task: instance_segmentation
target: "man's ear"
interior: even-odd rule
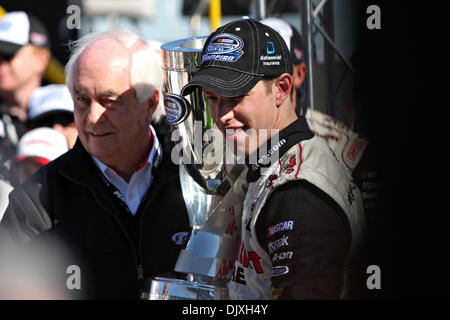
[[[294,88],[299,88],[303,82],[304,82],[307,70],[306,64],[303,62],[297,65],[294,65],[293,71],[294,73],[294,82],[293,84]]]
[[[35,58],[35,67],[38,73],[43,74],[47,68],[49,64],[51,58],[51,54],[49,50],[47,49],[32,46],[33,53]]]
[[[278,77],[275,82],[276,86],[276,94],[275,92],[276,105],[279,106],[283,104],[286,100],[290,98],[290,94],[292,86],[292,77],[289,73],[284,73]]]
[[[153,115],[156,110],[156,109],[158,106],[160,94],[160,92],[159,90],[155,88],[154,90],[154,94],[151,96],[146,100],[147,106],[147,116],[150,116],[150,122],[152,121]]]

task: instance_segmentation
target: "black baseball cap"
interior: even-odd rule
[[[6,14],[0,18],[0,54],[6,56],[14,56],[17,51],[24,45],[31,44],[49,49],[50,47],[50,39],[48,31],[44,25],[39,19],[32,15],[22,11],[15,11]]]
[[[221,95],[231,97],[240,96],[251,90],[263,78],[274,78],[284,73],[292,74],[292,63],[288,47],[278,32],[266,25],[252,19],[239,19],[231,22],[215,30],[207,39],[202,51],[202,61],[199,70],[181,91],[182,96],[190,94],[197,87],[203,87]]]

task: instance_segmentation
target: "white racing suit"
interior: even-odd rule
[[[233,279],[230,283],[230,291],[233,299],[276,299],[280,294],[279,288],[274,287],[272,281],[276,277],[295,278],[293,272],[302,273],[288,268],[290,263],[294,263],[295,259],[303,254],[291,248],[296,240],[292,232],[300,228],[301,220],[298,213],[286,204],[286,210],[291,210],[290,215],[293,219],[280,221],[272,225],[265,225],[266,238],[257,232],[256,228],[261,212],[273,193],[279,188],[295,181],[306,181],[323,192],[332,199],[344,213],[350,227],[350,243],[347,258],[360,241],[365,223],[362,201],[360,192],[353,182],[349,171],[345,169],[336,157],[326,141],[318,136],[314,136],[307,126],[304,118],[300,118],[278,134],[280,143],[275,145],[275,149],[279,149],[279,160],[272,161],[270,165],[262,172],[260,164],[249,166],[249,174],[259,172],[249,179],[248,191],[244,201],[242,219],[242,241],[236,257]],[[345,280],[343,280],[341,296],[345,290]],[[346,278],[343,273],[342,279]],[[273,261],[277,262],[275,267]]]

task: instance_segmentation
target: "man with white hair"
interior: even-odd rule
[[[159,55],[134,33],[127,30],[88,34],[76,42],[76,46],[66,66],[66,82],[74,102],[74,116],[79,136],[74,148],[39,171],[30,179],[11,193],[10,204],[0,225],[11,238],[22,243],[44,234],[56,235],[71,247],[78,258],[73,264],[80,269],[78,286],[67,286],[76,297],[99,299],[137,299],[146,279],[161,274],[173,271],[178,254],[183,244],[178,240],[190,232],[189,222],[179,183],[177,167],[170,161],[170,150],[160,143],[150,122],[160,115],[163,79]]]

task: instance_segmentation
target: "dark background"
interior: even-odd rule
[[[363,9],[372,4],[380,5],[382,15],[382,30],[369,30],[362,27],[363,55],[361,70],[365,101],[367,105],[367,117],[376,151],[376,159],[383,177],[384,213],[386,241],[380,243],[379,250],[383,252],[383,257],[389,272],[383,274],[388,281],[383,290],[387,290],[386,299],[435,299],[450,298],[449,263],[448,255],[450,242],[449,233],[448,174],[445,169],[446,165],[442,160],[444,149],[435,147],[441,131],[437,125],[433,128],[436,116],[446,118],[440,111],[440,104],[432,104],[432,93],[427,91],[425,84],[432,79],[424,76],[423,71],[432,67],[427,52],[435,52],[434,46],[435,40],[431,35],[434,31],[428,24],[426,5],[422,2],[414,3],[403,1],[362,1]],[[431,97],[425,101],[422,97],[427,95]]]

